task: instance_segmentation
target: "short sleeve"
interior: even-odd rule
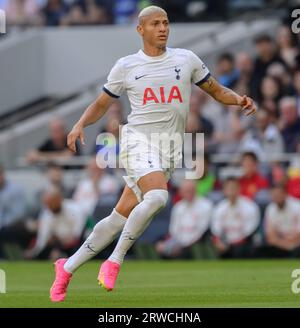
[[[190,62],[192,70],[192,74],[191,79],[192,77],[192,82],[196,84],[198,86],[205,82],[210,77],[210,73],[207,67],[197,55],[196,55],[191,51],[189,51],[190,56]]]
[[[124,86],[124,73],[122,65],[120,60],[118,60],[113,67],[110,72],[107,79],[107,83],[104,84],[103,89],[107,94],[114,98],[119,98],[124,91],[125,87]]]

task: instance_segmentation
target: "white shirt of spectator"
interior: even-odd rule
[[[171,215],[169,230],[170,235],[180,242],[182,246],[186,247],[199,240],[208,229],[210,224],[211,217],[212,211],[212,203],[208,199],[204,198],[195,198],[193,202],[187,202],[186,200],[182,200],[175,204],[172,210]]]
[[[98,185],[98,194],[94,187],[92,180],[88,178],[81,180],[75,190],[73,198],[80,207],[82,212],[86,216],[91,215],[91,214],[95,207],[98,199],[101,194],[116,194],[119,189],[119,184],[116,178],[108,174],[104,174],[100,179]]]
[[[247,132],[241,141],[239,151],[242,152],[253,151],[258,155],[260,159],[266,159],[271,156],[282,153],[284,150],[284,144],[283,139],[278,129],[275,125],[271,124],[265,130],[263,135],[258,137],[251,131]]]
[[[285,206],[281,209],[274,203],[269,204],[266,210],[265,221],[266,225],[272,225],[278,232],[283,234],[287,233],[298,232],[300,231],[300,201],[292,197],[287,197]]]
[[[259,225],[260,219],[260,214],[258,206],[251,200],[241,195],[233,206],[227,199],[222,200],[216,207],[213,213],[212,219],[211,230],[214,235],[220,238],[227,243],[230,244],[237,242],[247,237],[253,233]]]
[[[127,129],[134,128],[135,131],[142,133],[148,136],[149,131],[152,133],[168,132],[169,135],[176,133],[184,134],[187,115],[189,110],[190,97],[192,84],[200,84],[206,80],[210,75],[209,70],[199,58],[192,51],[183,49],[167,48],[165,53],[160,56],[153,57],[146,55],[141,49],[135,54],[124,57],[118,60],[108,76],[108,80],[103,89],[113,97],[119,97],[122,93],[126,91],[131,105],[132,110],[128,117]]]
[[[85,216],[81,212],[80,206],[75,202],[71,200],[64,200],[62,205],[62,209],[60,213],[56,214],[53,213],[47,209],[43,210],[39,219],[39,225],[37,237],[37,241],[33,251],[36,255],[44,249],[48,242],[52,237],[56,237],[62,244],[66,244],[71,242],[77,238],[79,238],[83,230],[86,220]]]

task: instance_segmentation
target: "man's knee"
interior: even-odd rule
[[[118,212],[119,213],[124,217],[128,218],[130,214],[136,205],[137,204],[130,203],[126,204],[122,203],[118,203],[115,208]]]
[[[131,212],[136,206],[139,203],[136,196],[132,190],[128,187],[126,186],[122,195],[115,208],[119,214],[120,213],[123,217],[124,215],[127,219]]]
[[[155,211],[163,208],[166,206],[168,199],[168,191],[163,189],[153,189],[144,194],[144,201],[146,201]]]
[[[106,229],[112,232],[119,232],[120,228],[124,228],[122,227],[126,224],[127,217],[123,216],[121,212],[120,214],[115,207],[109,216],[108,216],[101,220],[94,226],[93,231],[95,234],[102,233],[103,229]]]

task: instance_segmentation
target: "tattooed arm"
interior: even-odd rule
[[[209,77],[205,82],[199,85],[199,87],[219,102],[225,105],[237,105],[242,107],[242,111],[247,115],[255,114],[256,110],[256,106],[251,98],[245,95],[244,96],[240,96],[232,90],[227,88],[223,86],[217,81],[213,77]]]

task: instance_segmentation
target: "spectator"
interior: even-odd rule
[[[256,119],[254,128],[252,130],[248,130],[245,135],[240,144],[240,148],[243,152],[251,150],[260,154],[260,158],[266,159],[275,156],[284,152],[284,144],[283,139],[279,130],[277,126],[271,122],[270,118],[266,110],[260,109],[256,115]]]
[[[273,77],[267,75],[262,79],[261,84],[261,94],[259,103],[264,107],[265,106],[271,110],[271,112],[274,107],[276,110],[275,114],[277,114],[277,105],[279,100],[282,96],[282,87],[281,82],[277,79]]]
[[[30,25],[35,25],[42,22],[39,13],[39,8],[36,0],[8,0],[3,8],[5,10],[8,24],[13,25],[25,26]]]
[[[295,69],[297,64],[296,59],[297,55],[299,54],[299,50],[297,47],[297,39],[295,35],[291,32],[290,26],[284,25],[282,25],[278,28],[277,33],[277,42],[279,49],[279,53],[280,57],[284,60],[285,64],[291,69]]]
[[[56,118],[51,121],[49,125],[50,134],[50,138],[48,139],[39,146],[37,150],[30,151],[27,156],[27,160],[31,163],[44,162],[44,163],[56,161],[62,159],[69,159],[73,156],[71,152],[67,146],[67,135],[66,130],[64,124],[60,119]],[[76,155],[80,155],[80,150],[78,147]],[[77,142],[77,147],[79,146]]]
[[[199,118],[196,113],[189,113],[187,119],[186,124],[185,131],[187,134],[187,136],[191,138],[189,141],[185,140],[184,147],[184,162],[187,167],[191,167],[192,163],[192,158],[197,155],[197,156],[205,150],[199,148],[199,146],[197,147],[196,143],[197,139],[196,134],[201,133],[201,127],[200,123]],[[205,148],[205,143],[204,146]]]
[[[253,61],[249,54],[244,52],[241,52],[236,55],[235,61],[236,67],[239,72],[239,79],[236,86],[235,87],[235,91],[239,94],[250,94],[250,90],[252,90],[250,86],[252,84],[253,64],[254,66]]]
[[[25,218],[27,213],[27,203],[25,193],[22,188],[15,183],[5,178],[4,168],[0,164],[0,229],[11,225]]]
[[[218,125],[220,118],[224,111],[222,105],[217,102],[213,99],[207,94],[200,89],[198,88],[193,92],[196,92],[198,97],[200,112],[203,116],[205,118],[209,121],[210,121],[214,129]]]
[[[299,118],[300,116],[300,70],[296,70],[298,71],[295,71],[293,79],[293,83],[295,90],[295,94],[294,94],[296,98],[297,102],[297,108]]]
[[[62,21],[64,17],[68,14],[68,7],[64,2],[63,0],[48,0],[43,9],[42,10],[44,25],[51,26],[58,26],[62,24]]]
[[[116,119],[117,118],[113,118],[108,120],[107,120],[104,128],[100,134],[97,137],[95,150],[97,155],[99,151],[101,151],[105,146],[106,148],[106,149],[112,152],[116,155],[119,155],[120,148],[119,141],[119,131],[121,122]],[[109,146],[110,149],[108,149]]]
[[[300,201],[288,196],[284,185],[279,184],[272,187],[272,203],[269,204],[266,210],[265,221],[265,229],[266,247],[261,250],[261,254],[264,256],[299,256],[300,254]]]
[[[107,24],[111,23],[111,18],[107,6],[106,1],[100,0],[75,0],[72,4],[69,9],[68,14],[61,19],[61,25],[84,25]]]
[[[74,193],[73,197],[74,201],[78,204],[81,209],[81,212],[87,217],[91,215],[97,203],[98,199],[104,195],[113,194],[115,195],[119,193],[120,186],[116,178],[112,175],[106,173],[104,169],[99,168],[96,161],[94,157],[89,163],[87,167],[88,176],[80,181]]]
[[[235,106],[228,106],[224,107],[223,111],[219,117],[214,132],[213,141],[217,146],[216,152],[225,154],[238,152],[240,143],[246,131],[249,129],[253,122],[252,118],[246,116],[242,116]]]
[[[25,256],[28,258],[33,258],[37,257],[42,258],[47,258],[54,260],[65,255],[69,255],[73,252],[74,248],[78,246],[85,225],[86,219],[77,203],[72,200],[63,199],[61,192],[57,187],[52,187],[44,193],[43,198],[44,209],[40,215],[38,224],[37,239],[34,247],[25,252]]]
[[[251,199],[257,199],[259,192],[265,190],[270,186],[267,180],[264,176],[260,174],[258,166],[258,159],[255,153],[251,152],[246,152],[242,154],[241,163],[243,174],[239,181],[240,185],[241,195],[247,197]]]
[[[208,153],[205,154],[196,159],[196,170],[195,175],[196,173],[195,179],[198,179],[195,181],[196,187],[196,193],[198,197],[208,197],[209,199],[213,199],[219,196],[219,192],[214,193],[215,189],[219,188],[218,182],[216,178],[216,174],[212,171],[211,166],[210,159]],[[176,188],[170,182],[170,189],[173,194],[172,202],[175,204],[181,200],[182,200],[182,197],[180,189]]]
[[[0,258],[5,256],[4,252],[3,247],[5,243],[18,243],[20,244],[28,242],[27,237],[25,233],[25,220],[27,216],[27,202],[26,198],[25,193],[22,188],[15,183],[9,180],[5,176],[4,169],[0,164]]]
[[[101,135],[105,133],[109,133],[113,135],[104,139],[106,140],[105,145],[114,145],[114,150],[117,156],[119,153],[119,135],[120,129],[124,122],[123,111],[123,107],[119,101],[114,101],[107,111],[106,118],[106,122],[104,126],[99,131],[97,138],[95,147],[93,149],[92,154],[96,154],[104,147],[104,143]]]
[[[267,72],[267,76],[274,78],[279,84],[281,93],[281,97],[283,94],[288,95],[292,95],[294,91],[294,88],[292,84],[292,77],[289,71],[287,66],[286,66],[281,63],[273,63],[268,67]]]
[[[280,118],[279,125],[285,144],[285,150],[291,153],[296,151],[296,141],[300,136],[300,118],[298,113],[297,106],[296,98],[292,97],[285,97],[280,100],[279,106],[280,108]]]
[[[59,19],[58,23],[54,25],[83,25],[88,23],[87,14],[86,1],[81,0],[77,1],[76,0],[70,2],[68,7],[63,15]]]
[[[197,129],[199,133],[204,133],[206,138],[208,139],[212,137],[214,127],[210,120],[203,116],[201,102],[202,102],[201,95],[198,91],[194,90],[191,95],[190,102],[190,110],[189,114],[195,114],[198,118],[199,127]]]
[[[259,35],[255,40],[255,42],[257,57],[255,60],[253,73],[252,80],[252,90],[251,94],[256,100],[260,95],[261,80],[265,77],[268,68],[271,64],[276,63],[280,63],[284,64],[283,60],[280,57],[277,52],[276,47],[272,38],[268,35]]]
[[[234,88],[238,80],[239,80],[240,74],[239,70],[235,67],[235,63],[234,58],[231,54],[227,53],[222,53],[224,54],[221,54],[217,61],[217,78],[219,82],[220,83],[226,87],[230,88]]]
[[[165,9],[168,14],[168,17],[171,22],[181,22],[188,21],[188,18],[186,12],[186,8],[188,4],[191,0],[184,0],[186,1],[178,0],[167,0],[169,1],[161,0],[152,0],[151,2],[155,5],[159,6]],[[215,6],[214,8],[216,11],[216,7],[220,9],[221,3],[220,6]]]
[[[172,210],[169,229],[169,235],[167,239],[159,242],[156,245],[156,249],[160,255],[168,257],[188,256],[189,248],[202,239],[209,226],[211,217],[212,205],[210,201],[204,198],[198,198],[196,194],[196,188],[194,180],[185,180],[180,187],[180,191],[182,198],[182,200],[175,204]]]
[[[47,181],[48,186],[45,186],[45,190],[52,186],[54,186],[58,188],[61,192],[64,198],[70,198],[71,194],[70,190],[66,185],[64,181],[64,172],[61,166],[57,165],[53,163],[49,163],[46,173]]]
[[[31,206],[31,217],[36,218],[42,209],[42,195],[53,186],[58,188],[61,191],[63,198],[70,198],[71,194],[71,190],[67,187],[64,181],[64,172],[61,166],[57,165],[53,163],[49,163],[45,172],[46,177],[46,181],[44,185],[41,185],[39,189],[34,193]]]
[[[209,194],[213,191],[216,184],[216,177],[214,173],[212,171],[210,165],[210,160],[209,156],[206,152],[204,155],[202,167],[200,164],[201,170],[201,172],[203,168],[203,174],[201,178],[196,182],[196,192],[198,197],[202,197],[209,196]]]
[[[211,231],[213,235],[213,241],[216,248],[222,258],[234,257],[235,258],[251,256],[253,251],[252,236],[257,229],[260,221],[260,214],[258,206],[251,200],[240,195],[239,181],[234,178],[228,178],[224,184],[224,189],[225,199],[220,202],[216,207],[213,213],[211,227]]]
[[[114,3],[114,23],[119,24],[127,24],[132,22],[136,17],[137,12],[139,8],[138,9],[138,4],[139,0],[115,0]]]
[[[296,144],[296,148],[297,156],[292,157],[290,164],[287,171],[287,178],[288,176],[287,185],[287,191],[289,195],[294,197],[300,199],[300,138],[296,139],[298,140],[295,140]]]

